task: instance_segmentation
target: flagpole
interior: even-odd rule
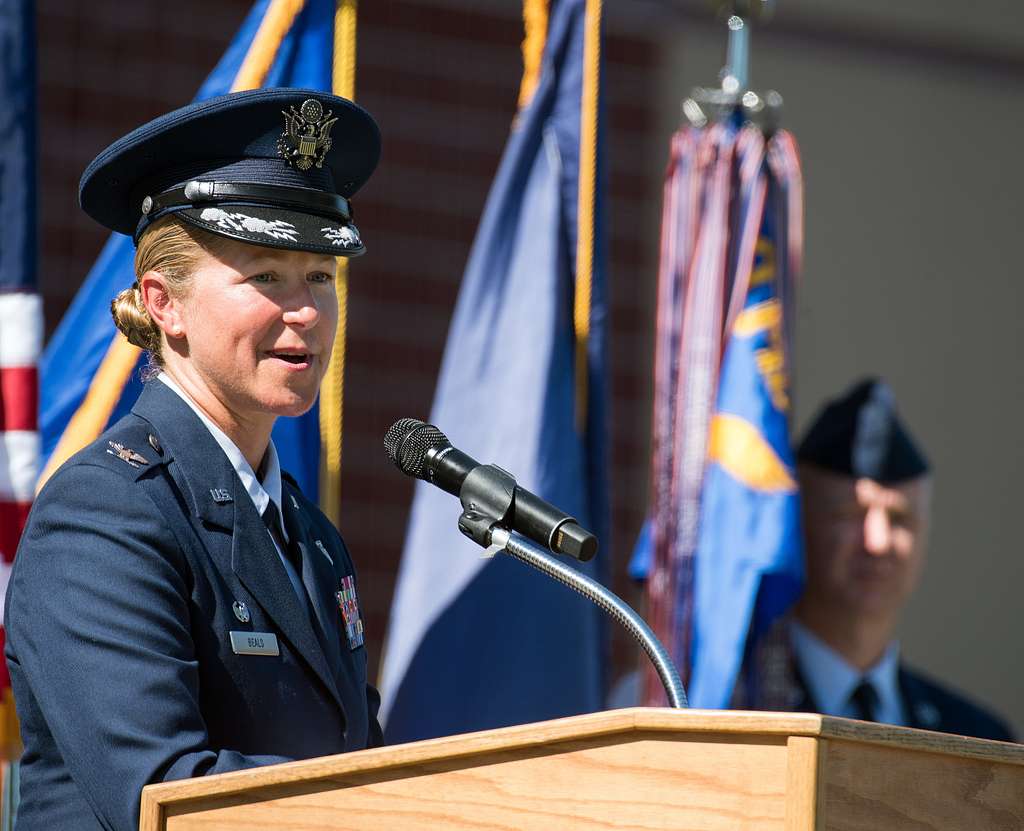
[[[5,831],[12,831],[17,812],[20,770],[20,762],[13,761],[0,764],[0,817],[0,830]]]
[[[348,258],[337,258],[336,273],[336,290],[338,302],[338,324],[329,367],[321,388],[319,408],[320,436],[321,445],[319,502],[321,510],[337,527],[340,519],[340,506],[345,365],[346,355],[348,291]],[[332,92],[352,101],[355,97],[357,0],[336,0]]]
[[[583,77],[581,107],[576,273],[574,319],[576,343],[575,368],[576,392],[576,427],[580,434],[585,433],[587,422],[590,320],[592,301],[592,283],[595,240],[594,231],[597,176],[598,109],[599,102],[602,0],[587,0],[585,10]]]

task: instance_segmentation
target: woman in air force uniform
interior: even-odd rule
[[[84,210],[107,227],[135,237],[137,281],[111,303],[116,325],[131,342],[149,351],[154,369],[131,413],[57,470],[38,496],[17,554],[6,600],[6,652],[24,740],[19,827],[25,829],[135,829],[142,786],[152,783],[364,748],[381,743],[376,691],[367,684],[365,651],[352,561],[337,531],[280,468],[270,434],[277,416],[298,416],[313,406],[329,359],[336,330],[335,258],[364,252],[347,199],[367,181],[379,158],[379,132],[370,115],[349,101],[315,91],[270,89],[232,94],[172,112],[134,131],[100,154],[84,173],[79,197]]]

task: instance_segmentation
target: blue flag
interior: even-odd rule
[[[43,459],[50,457],[68,425],[95,386],[97,373],[117,333],[110,313],[110,299],[134,281],[134,247],[131,238],[118,234],[112,234],[50,341],[41,359],[40,424]],[[276,45],[276,52],[262,85],[331,90],[335,2],[331,0],[307,0]],[[305,493],[312,499],[317,499],[320,443],[317,408],[298,418],[279,418],[272,434],[284,468],[294,475]],[[274,0],[257,0],[220,61],[198,91],[195,101],[228,93],[235,86],[240,71],[261,26],[275,5]],[[106,422],[111,424],[131,409],[142,387],[138,370],[131,372]]]
[[[475,239],[448,336],[431,419],[461,449],[482,462],[493,462],[513,473],[519,484],[565,510],[601,537],[607,512],[604,459],[604,263],[600,251],[593,250],[585,428],[577,429],[578,388],[574,381],[574,298],[578,295],[577,240],[602,240],[599,199],[594,212],[592,238],[578,222],[585,64],[586,3],[582,0],[554,0],[550,5],[538,85],[517,115]],[[603,694],[603,626],[596,608],[563,586],[500,554],[490,560],[458,531],[459,501],[422,481],[416,488],[390,624],[381,681],[382,718],[389,743],[547,719],[601,709]],[[592,572],[608,553],[602,551],[588,567]]]
[[[784,298],[780,295],[772,217],[768,212],[757,247],[757,258],[745,304],[732,327],[720,374],[717,407],[710,428],[695,571],[695,608],[689,693],[694,706],[716,708],[728,707],[745,650],[753,647],[770,626],[800,595],[803,573],[798,494],[793,453],[789,437],[790,394]]]

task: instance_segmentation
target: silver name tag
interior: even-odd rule
[[[261,655],[276,656],[280,654],[276,635],[272,633],[245,631],[229,631],[233,652],[240,655]]]

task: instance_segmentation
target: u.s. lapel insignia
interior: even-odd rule
[[[341,582],[341,590],[334,594],[337,601],[344,621],[346,633],[351,651],[363,645],[364,640],[363,633],[363,623],[360,615],[353,576],[349,575],[343,578]]]
[[[148,460],[140,454],[133,450],[117,442],[108,441],[109,446],[106,452],[113,455],[135,468],[139,468],[143,464],[148,464]]]
[[[232,606],[233,612],[238,620],[243,623],[248,623],[250,620],[250,613],[245,603],[241,601],[235,600]]]
[[[228,490],[221,488],[214,488],[209,490],[214,503],[221,504],[229,503],[233,501],[231,494]]]
[[[297,111],[293,104],[288,111],[281,111],[285,118],[285,130],[280,137],[277,144],[279,154],[291,165],[299,170],[306,171],[315,164],[317,168],[321,168],[332,143],[330,132],[337,119],[332,117],[332,110],[325,114],[322,104],[315,99],[310,98],[305,100]]]
[[[939,723],[941,719],[941,714],[939,710],[933,703],[927,701],[917,702],[915,709],[915,715],[919,723],[926,729],[936,727]]]

